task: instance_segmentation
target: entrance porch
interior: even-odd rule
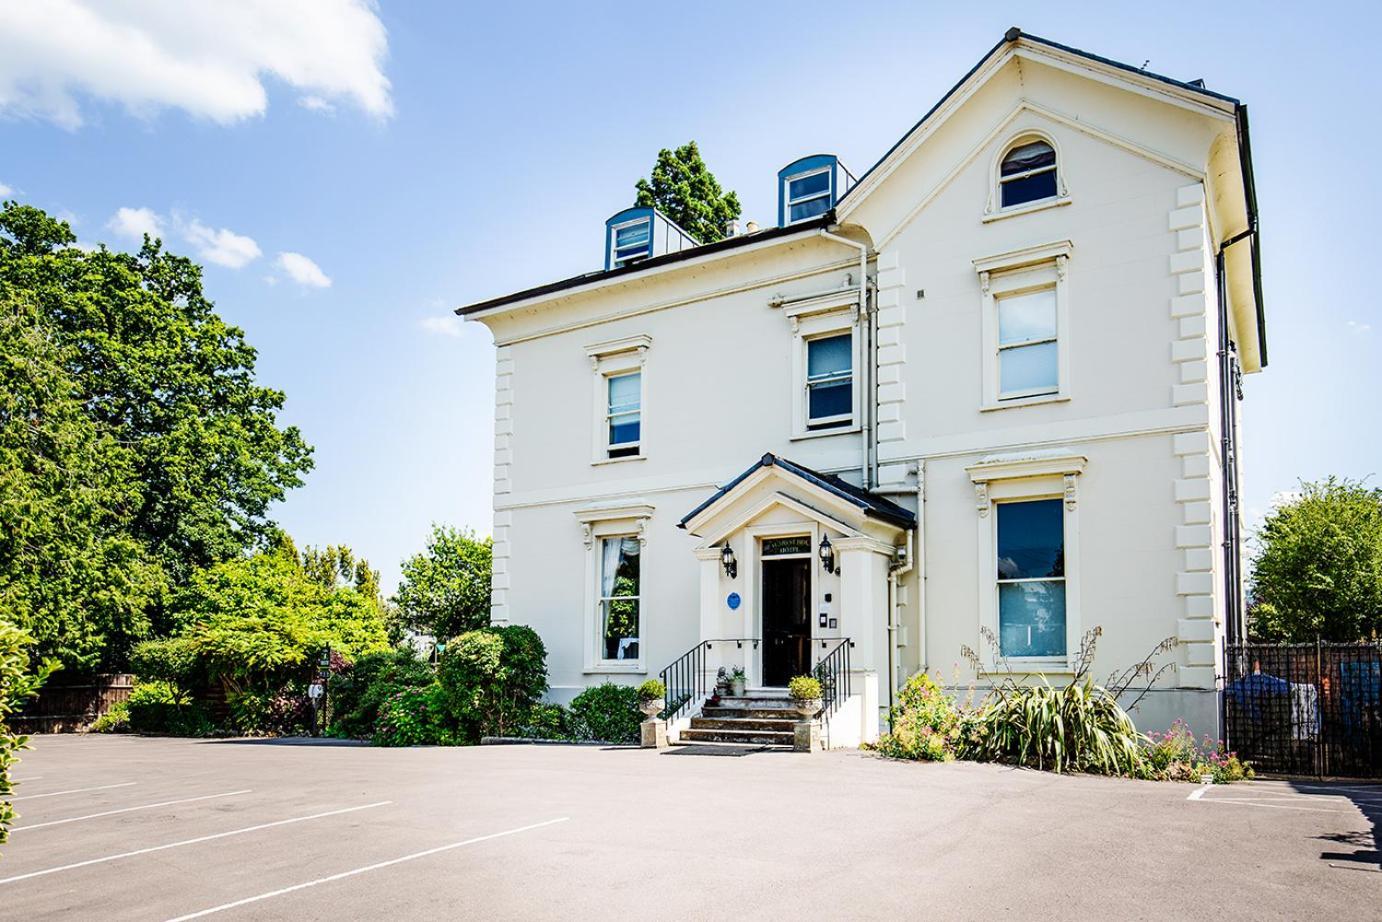
[[[819,473],[771,454],[766,455],[686,516],[679,525],[698,538],[700,643],[662,671],[671,710],[670,734],[695,739],[701,731],[730,732],[722,723],[735,717],[727,711],[743,706],[748,721],[771,721],[781,716],[754,714],[787,704],[785,686],[794,676],[815,675],[824,684],[823,738],[827,746],[852,746],[876,740],[880,727],[879,684],[891,675],[887,626],[891,576],[902,560],[906,533],[916,525],[914,513],[834,476]],[[719,669],[742,670],[747,692],[743,702],[712,696]],[[781,727],[743,726],[744,732],[781,732]],[[709,703],[713,715],[701,715]]]

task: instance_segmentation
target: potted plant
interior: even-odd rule
[[[798,712],[804,720],[810,720],[822,709],[822,686],[818,679],[807,676],[796,676],[789,681],[788,691]]]
[[[746,681],[745,670],[741,667],[734,667],[729,674],[730,683],[733,695],[737,697],[744,697]]]
[[[638,688],[639,708],[647,719],[653,719],[666,708],[664,683],[657,679],[650,679],[641,684]]]

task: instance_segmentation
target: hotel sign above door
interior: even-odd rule
[[[808,535],[780,538],[769,538],[763,539],[761,553],[762,557],[811,554],[811,539]]]

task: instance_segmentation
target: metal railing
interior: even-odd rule
[[[1382,643],[1315,643],[1298,644],[1247,643],[1226,645],[1227,674],[1223,694],[1226,745],[1260,772],[1329,777],[1382,777]]]
[[[850,651],[854,645],[850,638],[843,638],[836,645],[818,661],[812,671],[813,676],[820,682],[822,690],[822,709],[820,715],[822,721],[828,723],[830,717],[851,695]],[[820,642],[822,649],[828,648],[830,641],[823,638]]]
[[[743,649],[746,644],[751,644],[753,649],[759,649],[760,638],[729,638],[704,640],[698,643],[659,673],[659,679],[664,683],[666,707],[660,716],[664,719],[673,720],[683,715],[695,704],[708,695],[714,687],[718,667],[725,664],[716,660],[712,655],[716,645],[734,644],[736,649]]]

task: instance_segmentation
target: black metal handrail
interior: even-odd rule
[[[658,675],[664,686],[666,706],[661,715],[663,719],[672,720],[680,716],[709,693],[715,681],[707,678],[707,653],[718,643],[723,644],[734,643],[741,649],[747,643],[758,649],[760,638],[721,638],[701,641],[661,671]]]
[[[853,641],[847,637],[841,639],[836,646],[822,657],[813,668],[813,676],[820,682],[822,690],[822,709],[820,715],[822,721],[828,723],[830,717],[851,695],[850,651],[854,645]],[[829,640],[823,638],[820,642],[822,650],[828,647]]]

